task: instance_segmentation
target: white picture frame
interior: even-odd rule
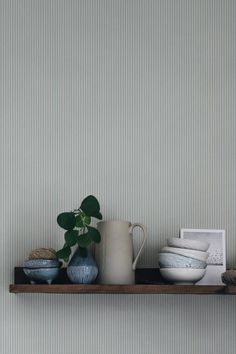
[[[223,285],[221,278],[221,274],[226,271],[226,265],[225,242],[225,230],[219,229],[201,229],[181,228],[180,233],[180,238],[190,239],[195,240],[202,240],[207,241],[210,245],[208,250],[209,254],[207,262],[207,267],[205,276],[196,284],[199,285]]]

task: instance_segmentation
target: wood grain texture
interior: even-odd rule
[[[38,285],[22,284],[15,285],[10,285],[9,291],[12,293],[39,293],[62,294],[193,294],[204,295],[221,294],[225,294],[226,286],[209,286],[187,285],[143,285],[139,284],[131,285],[104,285],[94,284],[90,285],[62,284],[49,285],[43,284]],[[236,287],[231,287],[227,294],[236,295]]]

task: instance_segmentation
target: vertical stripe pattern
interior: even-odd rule
[[[55,225],[58,212],[76,208],[87,194],[95,194],[99,199],[104,218],[118,218],[146,224],[148,228],[148,241],[139,263],[139,267],[157,267],[157,252],[166,242],[166,238],[178,235],[180,227],[226,229],[227,267],[236,267],[236,158],[236,41],[236,2],[232,0],[99,0],[0,0],[0,197],[1,251],[0,294],[0,351],[4,354],[78,354],[125,354],[182,354],[235,354],[235,298],[215,296],[89,295],[9,295],[8,284],[13,281],[13,268],[22,264],[31,249],[38,247],[52,247],[57,249],[63,244],[63,232]],[[140,235],[137,231],[134,242],[135,251],[140,243]]]

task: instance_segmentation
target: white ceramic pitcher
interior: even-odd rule
[[[131,224],[129,221],[113,220],[108,221],[102,221],[97,223],[97,227],[101,235],[101,242],[95,246],[95,258],[99,268],[98,277],[98,282],[102,284],[135,284],[135,270],[137,262],[147,238],[146,228],[144,225],[137,223]],[[133,229],[137,227],[141,228],[143,232],[143,241],[135,259],[133,255]]]

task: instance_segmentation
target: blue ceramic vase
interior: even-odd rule
[[[79,284],[89,284],[94,282],[97,276],[98,272],[98,268],[96,263],[89,250],[87,249],[82,248],[78,248],[71,259],[68,265],[67,269],[67,273],[68,277],[72,283]]]

